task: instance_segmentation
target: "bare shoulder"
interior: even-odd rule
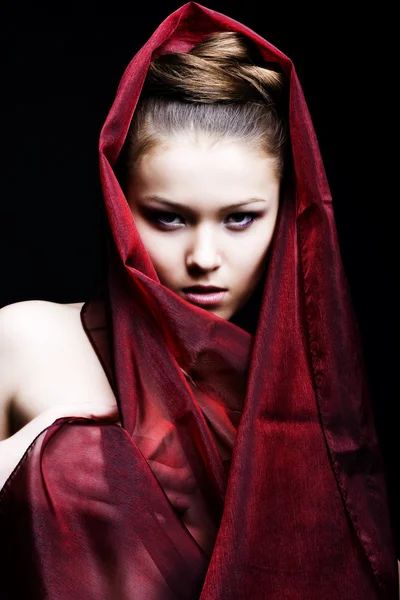
[[[114,397],[103,369],[82,325],[80,314],[83,303],[62,304],[45,301],[23,301],[3,307],[0,311],[0,409],[10,403],[19,414],[22,421],[26,422],[56,404],[65,404],[83,401],[110,402]]]
[[[55,345],[50,343],[50,339],[55,336],[63,338],[62,330],[67,330],[66,321],[76,323],[79,316],[79,305],[69,306],[43,301],[23,301],[4,306],[0,310],[0,439],[4,439],[9,434],[9,415],[13,406],[24,388],[24,382],[27,378],[30,371],[34,369],[35,357],[37,360],[39,354],[43,355],[43,347]]]
[[[0,354],[7,361],[9,368],[13,366],[26,375],[26,369],[34,369],[47,367],[48,371],[51,367],[60,366],[60,361],[67,368],[68,364],[80,358],[85,362],[92,360],[96,360],[93,349],[83,328],[80,314],[83,303],[64,304],[39,300],[16,302],[0,309]]]
[[[45,334],[55,334],[54,328],[62,327],[73,322],[80,322],[80,311],[84,303],[64,304],[40,300],[30,300],[18,302],[5,306],[0,309],[0,334],[4,342],[11,345],[10,349],[30,335]]]
[[[19,378],[23,365],[27,366],[31,361],[27,358],[37,356],[38,350],[53,347],[56,339],[63,345],[68,344],[68,340],[73,336],[79,335],[80,323],[80,309],[84,303],[78,303],[70,305],[38,300],[17,302],[0,308],[0,399],[3,403],[14,396],[16,391],[20,387]]]

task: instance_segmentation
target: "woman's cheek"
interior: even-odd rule
[[[159,242],[148,249],[151,260],[158,275],[167,280],[173,279],[175,273],[179,266],[179,262],[183,260],[182,250],[173,246],[171,248],[171,244],[167,244],[160,240]]]

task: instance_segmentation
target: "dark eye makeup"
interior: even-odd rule
[[[147,219],[154,225],[163,230],[177,230],[186,224],[186,220],[175,212],[153,210],[147,209],[143,211]],[[224,222],[230,230],[240,231],[249,228],[263,213],[261,212],[236,212],[228,215],[224,220]]]

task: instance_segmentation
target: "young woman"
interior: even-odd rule
[[[6,598],[155,600],[255,598],[310,600],[387,600],[397,597],[397,567],[386,494],[385,475],[370,408],[359,338],[338,248],[331,200],[312,125],[291,60],[246,27],[195,3],[188,3],[165,20],[128,66],[100,137],[101,179],[109,223],[107,278],[88,302],[69,306],[43,302],[18,303],[1,309],[1,391],[4,439],[0,444],[1,485],[0,510],[2,585]],[[6,430],[10,412],[18,432]]]

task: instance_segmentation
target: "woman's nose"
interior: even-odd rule
[[[189,268],[197,268],[206,271],[217,269],[221,264],[221,258],[217,243],[215,232],[212,231],[210,227],[199,228],[193,234],[186,258],[186,263]]]

